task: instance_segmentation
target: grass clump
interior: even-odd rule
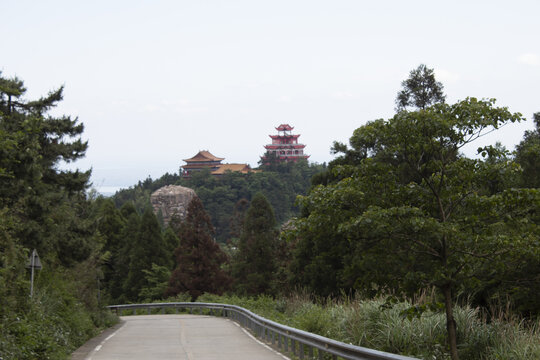
[[[403,315],[413,304],[409,302],[400,302],[390,307],[386,306],[383,298],[371,300],[349,299],[342,301],[315,301],[307,295],[295,295],[288,298],[273,299],[267,296],[251,298],[234,296],[221,296],[204,294],[198,301],[205,302],[227,303],[243,307],[271,320],[306,331],[347,343],[393,353],[411,356],[422,359],[450,359],[446,339],[446,319],[444,313],[428,310],[421,315],[410,319]],[[457,323],[459,356],[464,360],[481,360],[494,359],[527,360],[540,359],[540,339],[539,324],[526,324],[513,318],[500,318],[488,320],[479,309],[468,306],[457,306],[455,310],[455,318]]]

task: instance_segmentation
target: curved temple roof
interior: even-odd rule
[[[188,162],[192,162],[211,161],[221,161],[225,159],[223,158],[219,158],[215,156],[208,151],[206,150],[201,150],[203,151],[199,151],[196,155],[189,159],[183,159],[183,161]]]
[[[276,130],[281,131],[289,131],[294,129],[294,127],[292,127],[288,124],[281,124],[279,127],[275,128]]]

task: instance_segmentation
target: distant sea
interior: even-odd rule
[[[102,187],[97,187],[95,188],[97,192],[101,195],[105,197],[109,197],[114,195],[117,191],[123,188],[127,188],[129,187],[110,186],[100,186]]]

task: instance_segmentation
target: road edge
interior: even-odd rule
[[[125,321],[120,320],[117,324],[111,327],[104,330],[98,335],[90,339],[80,347],[71,354],[70,360],[84,360],[87,356],[91,354],[94,349],[105,340],[108,336],[112,334],[119,329],[124,325]]]

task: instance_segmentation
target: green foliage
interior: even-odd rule
[[[144,277],[147,285],[140,290],[139,297],[140,299],[149,300],[149,301],[163,298],[164,293],[166,292],[171,275],[171,271],[169,267],[152,264],[151,270],[143,269]]]
[[[531,131],[526,131],[524,138],[516,148],[516,162],[520,165],[523,170],[521,178],[521,184],[523,187],[534,188],[540,188],[540,112],[533,114],[534,121],[536,128]]]
[[[147,208],[141,218],[137,233],[129,242],[129,272],[123,286],[124,294],[128,300],[135,301],[141,299],[140,294],[143,289],[153,285],[148,283],[148,279],[143,271],[152,269],[153,265],[170,266],[170,259],[167,252],[167,246],[163,239],[161,230],[156,217],[151,209]]]
[[[264,195],[257,193],[252,200],[243,223],[243,227],[239,242],[238,251],[235,255],[232,268],[235,281],[235,287],[238,292],[252,295],[275,292],[273,280],[276,272],[277,238],[276,223],[273,210]]]
[[[175,251],[176,265],[171,275],[166,295],[171,296],[184,292],[189,292],[193,302],[199,296],[205,292],[220,294],[229,288],[230,278],[221,267],[228,259],[218,244],[212,237],[214,230],[209,217],[205,211],[201,201],[198,197],[194,197],[189,204],[186,218],[179,228],[180,245]]]
[[[38,274],[35,295],[31,300],[27,296],[19,298],[17,308],[3,309],[0,321],[0,355],[5,359],[64,359],[73,351],[91,337],[96,335],[99,329],[113,325],[118,320],[108,311],[86,306],[78,295],[86,283],[77,283],[74,277],[81,278],[76,271],[65,271],[61,273],[54,273],[49,270],[45,269]]]
[[[325,169],[325,165],[309,164],[305,161],[299,161],[295,163],[280,163],[273,167],[264,167],[262,172],[243,174],[236,172],[227,172],[219,178],[214,177],[209,171],[195,172],[190,179],[181,179],[176,175],[166,174],[156,180],[148,179],[131,188],[118,191],[113,198],[117,207],[129,202],[133,204],[140,213],[149,203],[152,192],[165,185],[176,184],[192,188],[202,201],[216,231],[215,235],[218,242],[225,243],[234,238],[238,238],[238,229],[234,227],[234,207],[242,199],[251,200],[256,193],[260,192],[265,195],[275,212],[277,223],[283,223],[298,213],[298,209],[295,205],[297,195],[306,195],[309,189],[311,176]]]
[[[478,289],[493,278],[501,279],[507,269],[524,267],[520,261],[528,253],[534,265],[538,263],[539,255],[537,223],[540,195],[537,190],[506,189],[502,186],[487,186],[494,171],[510,175],[517,169],[511,161],[497,162],[466,158],[459,153],[460,149],[492,129],[521,120],[521,114],[512,114],[505,108],[495,108],[493,100],[481,101],[471,98],[452,105],[440,104],[415,112],[400,112],[388,121],[376,120],[356,129],[350,141],[354,151],[367,156],[354,165],[335,166],[336,179],[343,173],[343,178],[326,186],[318,185],[308,196],[300,199],[306,216],[296,221],[293,236],[300,239],[293,268],[297,281],[322,295],[335,293],[340,289],[360,291],[368,295],[388,291],[411,296],[422,288],[436,287],[445,305],[453,359],[457,358],[452,306],[457,292]],[[485,148],[481,152],[496,154],[496,148]]]
[[[0,357],[7,359],[64,359],[69,352],[93,335],[99,329],[115,320],[101,312],[98,286],[99,268],[103,260],[100,252],[103,246],[100,235],[95,232],[93,208],[86,194],[90,172],[62,170],[60,164],[75,161],[83,156],[88,145],[80,139],[84,126],[68,116],[54,117],[46,115],[62,98],[62,87],[37,100],[27,101],[25,97],[26,90],[22,81],[16,78],[6,79],[0,73]],[[33,299],[29,298],[29,273],[25,267],[28,256],[33,248],[37,248],[44,268],[36,274]]]
[[[432,105],[445,102],[445,96],[443,92],[443,85],[435,80],[434,70],[426,67],[426,65],[422,64],[410,72],[409,78],[403,81],[402,84],[403,90],[400,91],[396,99],[397,109],[402,111],[408,107],[413,107],[417,109],[424,109]]]
[[[89,172],[59,170],[59,162],[72,162],[83,156],[88,145],[80,139],[84,127],[77,120],[66,116],[55,118],[44,114],[62,100],[63,87],[51,92],[47,96],[35,101],[24,101],[25,90],[23,82],[16,78],[10,79],[3,78],[0,73],[1,84],[0,91],[0,187],[0,207],[7,206],[16,217],[23,219],[24,225],[20,227],[15,235],[22,245],[29,248],[36,248],[43,257],[56,256],[59,249],[63,250],[62,254],[55,259],[66,265],[82,260],[89,255],[91,247],[86,236],[60,236],[59,231],[62,235],[86,231],[83,222],[79,221],[85,200],[84,192],[88,185]],[[62,215],[71,215],[66,218]]]
[[[450,356],[446,342],[446,327],[444,314],[428,309],[420,316],[409,319],[402,314],[411,308],[424,306],[425,302],[413,303],[406,301],[397,302],[387,308],[385,299],[364,300],[360,298],[338,301],[314,302],[304,295],[275,299],[268,296],[249,297],[223,296],[204,294],[197,301],[233,304],[243,307],[271,320],[340,341],[383,351],[425,359],[449,359]],[[539,323],[529,325],[512,318],[507,319],[499,318],[486,321],[479,309],[466,306],[456,306],[455,311],[458,333],[460,358],[465,360],[510,359],[530,360],[537,359],[540,352],[540,342]]]

